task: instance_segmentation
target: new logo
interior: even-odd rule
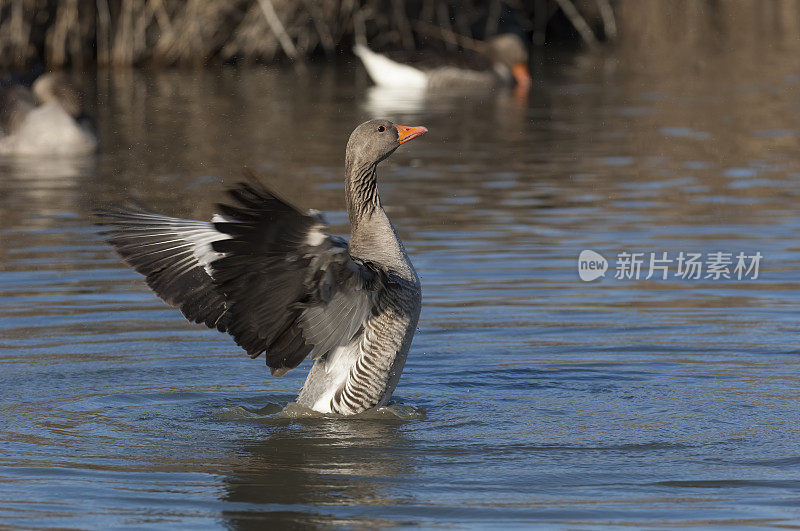
[[[608,262],[603,256],[596,252],[591,250],[582,250],[578,259],[578,273],[581,280],[588,282],[604,276],[608,268]]]

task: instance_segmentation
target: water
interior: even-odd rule
[[[262,528],[267,524],[358,527],[619,526],[800,526],[800,376],[797,257],[800,246],[800,164],[797,160],[799,81],[786,62],[725,63],[682,70],[636,69],[616,57],[573,56],[540,62],[530,100],[520,101],[510,94],[437,96],[379,92],[353,66],[313,67],[306,74],[280,69],[103,73],[90,79],[104,149],[91,160],[0,160],[0,520],[3,526],[79,528],[133,527]],[[307,364],[279,379],[269,377],[262,360],[249,360],[227,336],[191,325],[157,299],[97,236],[88,214],[101,204],[133,197],[171,215],[207,219],[244,164],[260,172],[272,186],[297,204],[326,211],[334,232],[346,233],[342,184],[343,144],[354,125],[376,114],[431,129],[429,134],[404,146],[379,170],[382,198],[422,277],[425,309],[393,406],[366,418],[342,420],[281,413],[302,385]],[[760,252],[764,257],[758,280],[614,280],[614,257],[620,252]],[[592,248],[612,261],[605,279],[587,284],[577,278],[577,255]]]

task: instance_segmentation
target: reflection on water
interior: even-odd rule
[[[103,73],[91,79],[103,150],[83,159],[2,159],[0,167],[0,511],[3,525],[75,527],[164,526],[254,528],[270,523],[307,527],[417,525],[483,526],[508,524],[657,526],[662,525],[796,525],[800,518],[797,334],[800,167],[797,156],[800,83],[791,58],[726,59],[643,69],[619,55],[541,59],[532,91],[524,102],[504,90],[482,95],[389,93],[373,88],[355,66],[313,67],[305,74],[275,69]],[[397,392],[397,410],[425,414],[345,421],[280,414],[302,385],[305,368],[271,379],[262,361],[248,359],[226,336],[190,325],[154,297],[99,239],[88,214],[100,204],[134,198],[171,215],[208,219],[224,187],[239,179],[241,165],[250,166],[295,204],[325,210],[334,232],[347,232],[342,185],[344,144],[353,125],[377,115],[429,127],[430,133],[380,166],[382,198],[421,275],[425,295],[420,327]],[[617,252],[761,252],[765,259],[758,281],[613,280],[580,282],[575,259],[584,248],[612,258]]]
[[[345,513],[338,516],[325,509],[330,505],[363,507],[396,505],[401,502],[392,495],[392,484],[405,482],[415,471],[408,461],[407,442],[398,430],[398,423],[373,420],[342,420],[318,419],[314,421],[307,420],[299,425],[286,423],[264,434],[264,439],[246,446],[241,450],[247,455],[240,463],[236,463],[226,479],[224,499],[236,509],[222,512],[230,527],[238,529],[262,528],[266,525],[317,525],[325,527],[334,523],[340,525],[380,525],[381,521],[368,518],[368,509],[354,519]]]

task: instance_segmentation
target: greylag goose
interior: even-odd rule
[[[98,142],[91,123],[83,112],[80,95],[60,74],[48,73],[37,78],[30,89],[20,84],[15,84],[0,90],[0,154],[42,155],[47,154],[72,154],[89,153],[96,149]]]
[[[259,183],[240,183],[228,192],[234,203],[219,205],[220,212],[211,223],[169,217],[139,209],[112,208],[97,212],[108,240],[127,263],[147,277],[147,283],[161,299],[179,308],[188,320],[228,333],[253,359],[263,353],[272,374],[278,377],[297,366],[308,355],[314,362],[296,403],[319,412],[352,415],[387,403],[399,379],[415,330],[421,306],[421,284],[404,248],[382,206],[377,188],[376,167],[402,144],[427,132],[426,128],[397,125],[387,120],[371,120],[356,127],[347,143],[345,161],[345,199],[351,227],[350,243],[325,233],[326,225],[317,211],[302,212]]]
[[[507,33],[490,38],[486,45],[486,51],[481,58],[474,54],[465,54],[473,59],[472,64],[468,67],[451,58],[443,58],[435,54],[424,54],[422,62],[415,62],[410,58],[395,60],[385,55],[374,52],[366,46],[358,44],[354,47],[354,52],[362,61],[370,77],[377,85],[397,87],[411,87],[433,89],[471,88],[478,89],[488,89],[502,85],[509,85],[515,82],[519,88],[527,90],[532,82],[528,67],[528,52],[521,38],[517,34]]]

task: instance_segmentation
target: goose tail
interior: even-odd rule
[[[366,46],[357,43],[354,48],[355,55],[359,57],[367,71],[370,77],[376,84],[381,86],[402,87],[415,87],[424,88],[428,82],[428,77],[426,73],[416,68],[394,61],[383,55],[374,52]]]

